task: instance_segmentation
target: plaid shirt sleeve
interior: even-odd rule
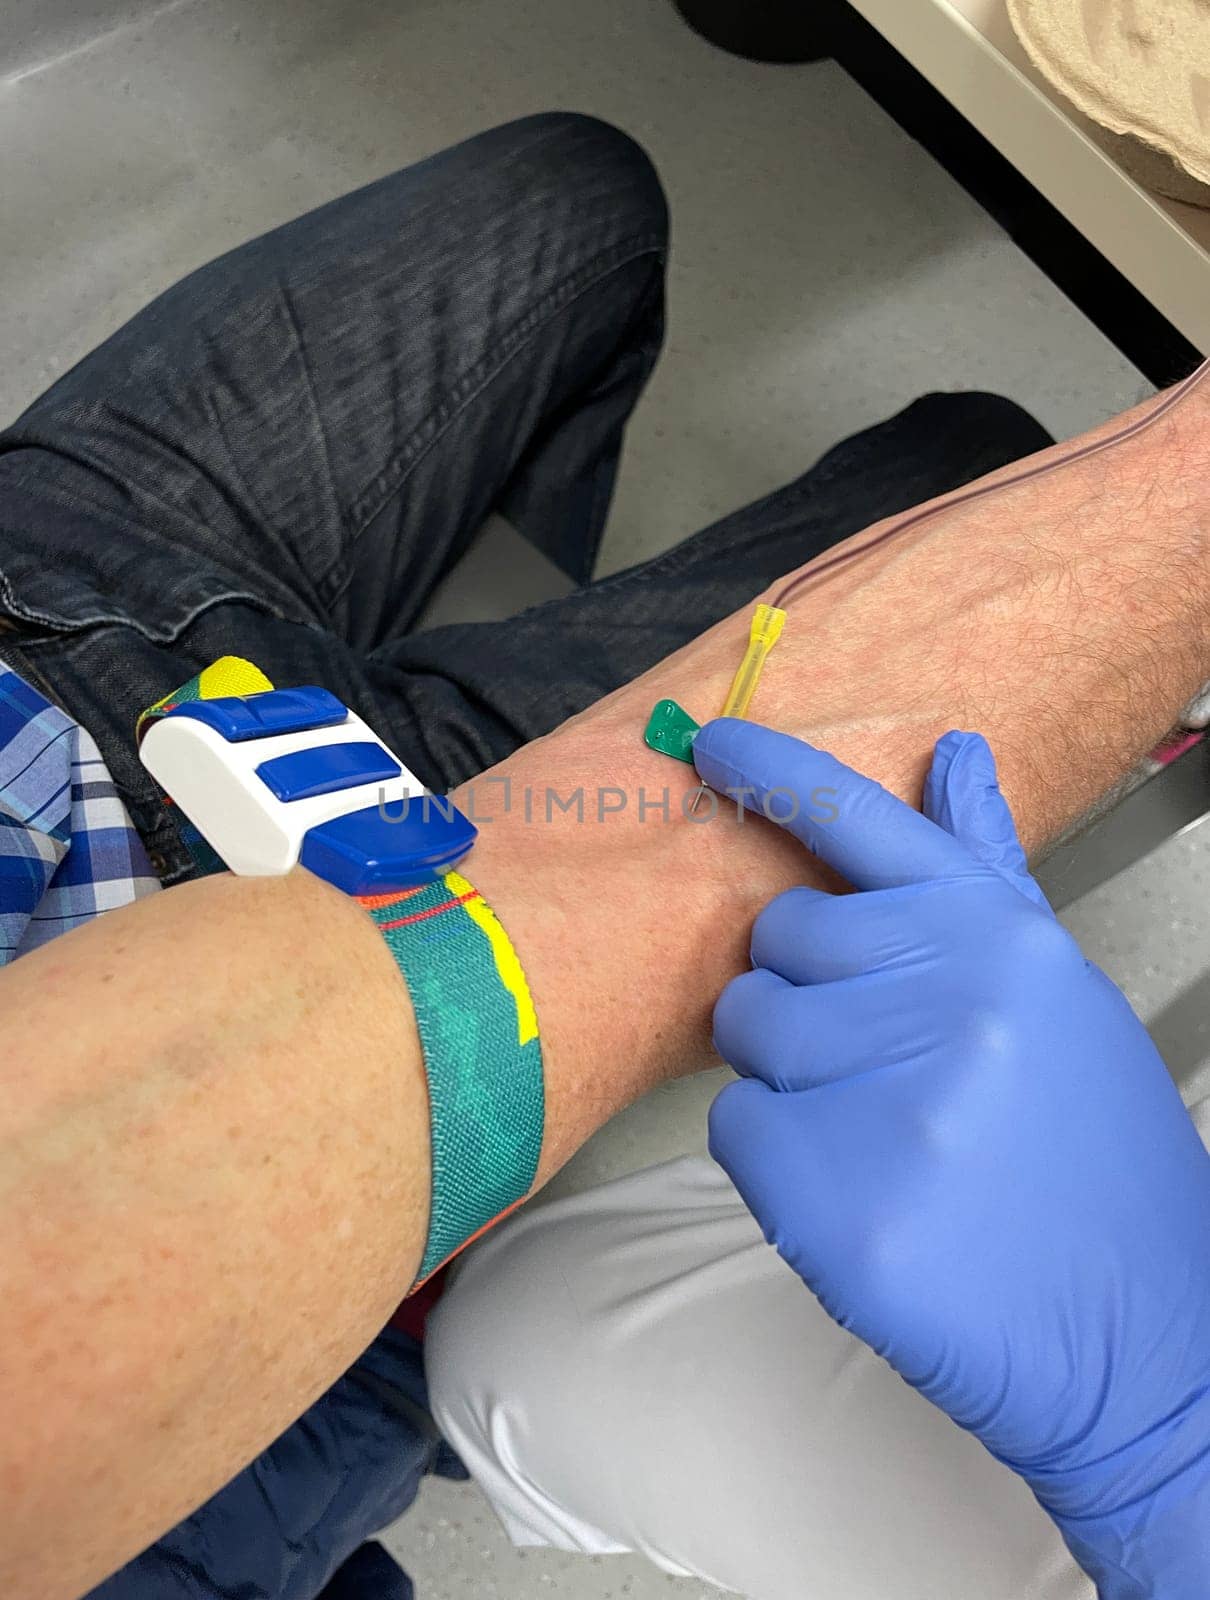
[[[114,907],[127,904],[160,887],[93,739],[64,713],[0,663],[0,966]]]

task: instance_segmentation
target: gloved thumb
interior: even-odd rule
[[[800,1186],[805,1179],[802,1129],[789,1107],[795,1097],[776,1090],[757,1079],[745,1079],[726,1085],[715,1098],[708,1117],[710,1155],[729,1176],[747,1207],[761,1225],[767,1240],[800,1271],[794,1240],[783,1235],[781,1220],[786,1215],[785,1188],[787,1174],[798,1175]]]
[[[725,1085],[714,1101],[709,1114],[709,1153],[731,1179],[739,1195],[760,1226],[766,1240],[817,1295],[831,1315],[841,1317],[841,1307],[831,1304],[824,1292],[825,1279],[835,1280],[837,1263],[850,1261],[862,1228],[855,1215],[860,1200],[836,1182],[836,1164],[844,1152],[819,1150],[811,1119],[802,1115],[807,1094],[779,1091],[754,1078]],[[860,1142],[864,1132],[858,1119],[852,1135]]]
[[[1012,814],[999,787],[994,757],[986,740],[981,734],[950,731],[938,741],[924,789],[923,813],[961,842],[977,860],[996,871],[1031,901],[1049,910],[1044,894],[1029,872],[1027,858],[1019,840]]]

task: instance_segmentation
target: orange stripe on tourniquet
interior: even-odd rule
[[[376,924],[381,932],[430,918],[481,896],[478,890],[473,890],[463,895],[422,911],[414,913],[408,916]]]
[[[357,902],[368,910],[378,909],[391,904],[400,903],[424,892],[430,885],[422,884],[411,888],[391,891],[379,895],[356,896]]]

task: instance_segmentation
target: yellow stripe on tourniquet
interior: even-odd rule
[[[271,691],[275,686],[262,671],[251,662],[235,656],[223,656],[176,690],[157,701],[139,716],[136,726],[136,738],[141,739],[148,723],[178,704],[235,696],[240,697]]]
[[[236,656],[229,655],[220,658],[202,671],[198,679],[198,694],[200,699],[207,700],[231,696],[244,697],[253,694],[271,691],[275,686],[255,664]]]
[[[441,875],[452,896],[459,897],[470,894],[474,897],[465,901],[463,909],[488,939],[501,982],[511,994],[516,1005],[518,1028],[518,1043],[522,1046],[538,1036],[538,1026],[535,1008],[522,967],[507,934],[493,911],[474,890],[472,885],[455,870]]]

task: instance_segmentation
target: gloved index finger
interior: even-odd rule
[[[804,741],[741,719],[719,718],[702,727],[691,748],[698,773],[710,787],[776,822],[860,890],[884,889],[970,872],[978,866],[967,849],[948,833],[873,781]]]

